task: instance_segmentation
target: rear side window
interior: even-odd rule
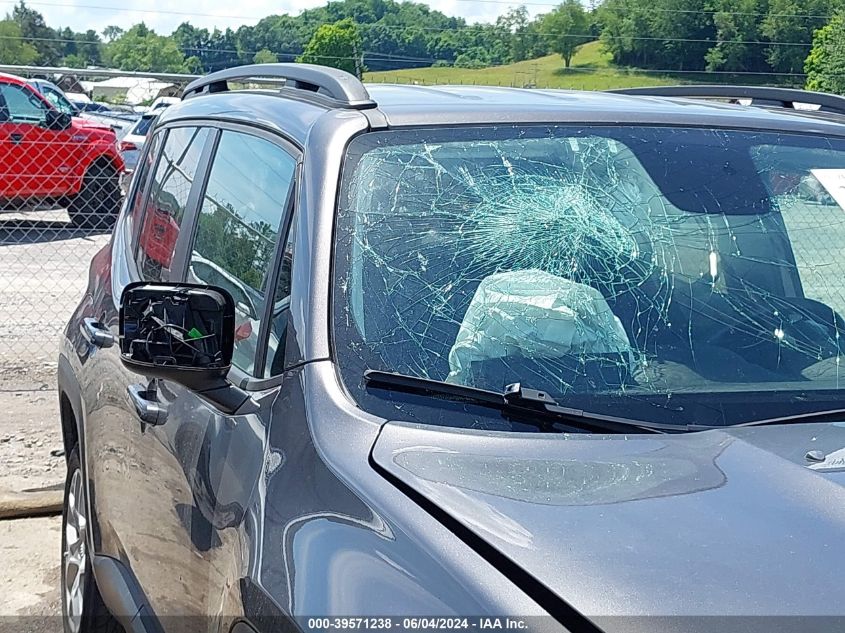
[[[135,180],[132,191],[134,196],[129,217],[129,230],[131,235],[135,235],[134,228],[140,222],[144,209],[142,202],[147,183],[149,182],[160,144],[165,132],[159,132],[150,139],[147,152],[144,156],[143,161],[136,170]]]
[[[204,145],[209,133],[207,128],[172,128],[168,133],[150,188],[139,236],[136,260],[143,279],[147,281],[169,280],[171,269],[181,225]]]
[[[255,364],[260,332],[265,310],[265,299],[280,230],[286,212],[288,196],[293,183],[296,164],[296,158],[280,146],[265,139],[232,131],[223,131],[213,161],[201,207],[187,275],[188,281],[221,287],[231,293],[236,305],[236,328],[233,366],[251,375],[256,375]],[[270,354],[277,345],[270,333]]]

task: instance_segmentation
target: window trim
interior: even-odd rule
[[[209,133],[201,150],[194,178],[186,202],[177,242],[175,246],[169,275],[160,281],[174,281],[183,280],[186,264],[184,257],[187,250],[185,243],[188,239],[185,234],[192,235],[193,225],[197,215],[195,207],[201,198],[198,192],[200,182],[204,184],[207,177],[212,147],[216,147],[216,139],[220,133],[212,126],[204,125],[200,122],[194,122],[164,126],[155,130],[154,134],[161,132],[164,136],[153,162],[150,166],[151,174],[145,185],[141,200],[144,210],[139,226],[144,227],[152,185],[170,136],[171,128],[185,128],[208,129]],[[144,280],[137,261],[141,230],[133,226],[132,257],[134,272],[139,280]],[[189,227],[191,232],[186,232]]]
[[[196,238],[199,217],[222,134],[226,131],[238,133],[259,138],[274,144],[291,156],[295,162],[292,182],[282,209],[283,215],[274,247],[267,279],[268,294],[275,294],[275,284],[280,270],[283,251],[294,215],[297,210],[296,201],[300,186],[303,152],[283,135],[260,127],[222,121],[194,122],[194,126],[212,127],[214,143],[204,148],[200,162],[204,171],[190,217],[187,206],[173,260],[178,260],[175,267],[171,269],[171,281],[185,282],[190,258]],[[274,381],[283,375],[264,377],[270,330],[269,320],[274,302],[265,296],[265,304],[256,347],[256,355],[253,361],[253,373],[261,372],[261,376],[253,376],[231,365],[229,380],[250,391],[263,389],[269,386],[268,381]],[[190,227],[189,238],[184,239],[184,250],[180,252],[180,243],[185,227]],[[177,122],[166,127],[192,127],[191,122],[187,120]],[[188,203],[194,192],[193,186]],[[200,182],[195,177],[195,186]]]
[[[294,168],[293,179],[284,204],[284,216],[280,225],[279,236],[275,245],[273,258],[268,277],[268,292],[265,298],[264,312],[262,319],[256,356],[254,363],[254,368],[260,368],[261,375],[255,378],[264,379],[272,377],[265,376],[267,355],[269,348],[270,325],[276,300],[276,292],[278,279],[283,261],[285,247],[287,244],[294,216],[296,212],[295,203],[299,189],[300,173],[302,162],[297,159]],[[293,271],[293,259],[290,266]]]
[[[179,281],[184,282],[192,249],[202,202],[221,135],[220,131],[209,126],[204,126],[209,129],[209,135],[201,152],[193,182],[186,203],[184,215],[176,245],[174,250],[173,261],[175,265],[171,267],[168,281]]]
[[[130,202],[127,206],[126,215],[132,215],[134,208],[132,202],[136,195],[140,195],[139,204],[144,210],[139,223],[143,226],[143,222],[150,186],[150,178],[146,179],[142,190],[138,191],[140,184],[140,170],[136,169],[127,198]],[[142,153],[139,157],[138,165],[142,165],[151,151],[153,137],[160,134],[161,142],[156,148],[147,170],[149,175],[157,170],[160,156],[168,135],[168,130],[164,129],[155,131],[145,143]],[[136,259],[138,246],[140,239],[140,232],[136,226],[132,226],[132,234],[128,243],[130,259],[140,280],[140,273],[137,269]]]

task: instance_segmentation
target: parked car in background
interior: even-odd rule
[[[83,112],[90,112],[113,113],[114,111],[106,104],[90,101],[90,100],[86,102],[73,99],[69,94],[67,96],[78,109]]]
[[[119,143],[119,149],[124,160],[127,171],[133,171],[137,164],[142,149],[148,134],[160,113],[160,111],[143,114],[120,138]]]
[[[231,68],[197,80],[155,121],[110,243],[94,258],[87,291],[66,327],[58,363],[58,390],[67,464],[60,592],[66,633],[116,631],[245,633],[345,629],[380,631],[515,629],[585,633],[790,633],[845,630],[845,411],[845,98],[770,88],[718,87],[706,98],[751,97],[750,107],[692,98],[695,86],[631,94],[482,87],[366,86],[345,71],[300,63]],[[229,87],[259,77],[285,86],[242,92]],[[818,112],[796,111],[795,101],[818,102]],[[503,616],[540,616],[510,626]]]
[[[176,97],[163,96],[155,99],[150,106],[150,110],[151,112],[160,110],[166,108],[171,105],[174,105],[180,102],[180,98]]]
[[[81,93],[64,93],[72,104],[77,107],[80,112],[86,113],[101,114],[129,120],[133,120],[137,118],[137,114],[129,111],[118,110],[113,105],[91,101],[87,96]]]
[[[0,73],[0,210],[28,210],[44,208],[66,207],[71,220],[77,226],[111,225],[120,206],[120,176],[124,169],[124,162],[117,148],[117,139],[113,129],[95,122],[75,117],[70,112],[60,110],[23,78]]]
[[[81,109],[74,104],[58,86],[51,82],[43,79],[28,79],[28,83],[46,98],[55,108],[64,113],[108,126],[114,130],[118,136],[125,133],[134,123],[137,119],[137,115],[119,112],[101,108],[93,109]]]

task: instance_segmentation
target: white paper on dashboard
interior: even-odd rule
[[[845,211],[845,169],[811,169],[811,173],[822,185],[833,198],[840,207]]]

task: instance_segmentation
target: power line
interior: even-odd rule
[[[759,40],[720,40],[716,39],[645,36],[617,36],[604,33],[601,37],[606,40],[628,40],[710,44],[714,46],[724,43],[753,46],[794,46],[812,49],[812,44],[805,42]],[[206,14],[168,10],[158,11],[117,7],[107,7],[100,5],[74,5],[74,8],[83,8],[141,13],[158,13],[174,15],[188,15],[198,17],[216,17],[232,19],[264,19],[253,17]],[[708,14],[724,13],[733,15],[808,18],[829,18],[833,16],[802,14],[769,14],[745,12],[650,8],[645,11],[677,13]],[[531,37],[536,36],[587,39],[596,39],[593,33],[559,33],[552,31],[535,30],[529,33],[523,32],[508,33],[510,37]],[[424,62],[449,61],[426,58],[365,51],[364,54],[372,58],[376,56],[384,57],[383,62],[388,60]],[[243,55],[255,55],[258,51],[188,47],[184,50],[213,53],[225,53]],[[26,41],[48,41],[58,43],[94,44],[97,42],[55,38],[37,38],[19,37]],[[438,32],[451,31],[456,32],[482,25],[475,24],[450,28],[426,27],[411,27],[418,30]],[[407,26],[387,25],[375,23],[358,25],[366,29],[371,26],[389,30],[408,30]],[[71,7],[66,3],[36,1],[28,4],[58,7]],[[459,2],[485,2],[514,5],[508,0],[455,0]],[[291,58],[296,57],[297,53],[271,51],[276,55]],[[531,4],[541,6],[557,6],[557,3],[526,2],[521,5]],[[0,4],[16,4],[15,0],[0,0]],[[2,36],[0,39],[16,39],[16,36]]]
[[[391,60],[427,62],[446,61],[428,57],[414,57],[374,51],[363,51],[364,55],[379,61],[387,61]],[[45,42],[89,45],[102,44],[102,42],[97,42],[63,38],[37,38],[21,36],[0,36],[0,40],[13,40],[31,42]],[[262,51],[195,47],[187,47],[183,50],[194,52],[227,53],[241,55],[254,55]],[[293,58],[297,57],[302,53],[286,52],[278,52],[270,50],[273,54],[279,57]],[[356,57],[345,57],[321,55],[323,59],[356,59]]]
[[[802,42],[757,40],[723,40],[703,38],[686,38],[672,37],[611,35],[603,34],[598,39],[594,34],[586,33],[560,33],[552,31],[544,32],[538,30],[537,34],[558,37],[584,39],[590,41],[600,39],[650,41],[693,43],[702,43],[716,45],[724,43],[748,45],[812,47],[812,43]],[[36,41],[59,43],[88,44],[103,44],[102,42],[98,42],[64,38],[39,38],[23,36],[10,36],[0,36],[0,40],[5,39],[9,40]],[[210,52],[220,52],[244,54],[255,54],[260,51],[198,47],[186,47],[187,50]],[[416,61],[439,61],[432,58],[417,58],[406,56],[399,56],[395,58]],[[388,53],[381,53],[374,51],[365,51],[365,54],[380,55],[393,55]],[[292,55],[288,52],[277,52],[270,50],[278,55]]]
[[[705,14],[713,15],[717,14],[758,17],[793,18],[828,20],[833,18],[834,14],[800,14],[727,11],[708,9],[674,9],[655,7],[632,7],[621,5],[617,7],[623,11],[636,11],[640,13],[650,13]],[[533,1],[519,2],[514,2],[510,0],[454,0],[458,2],[464,2],[520,6],[558,7],[561,2],[537,2]],[[609,7],[603,7],[603,11],[611,11]]]

